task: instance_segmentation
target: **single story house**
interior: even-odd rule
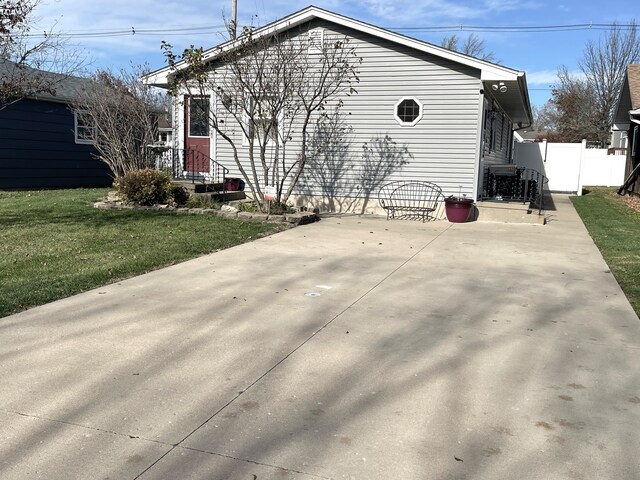
[[[339,210],[347,210],[357,204],[362,194],[358,183],[362,177],[354,174],[362,165],[363,145],[374,137],[388,136],[398,145],[406,146],[411,155],[408,163],[390,174],[386,180],[423,180],[438,183],[445,195],[462,194],[478,199],[484,195],[487,166],[512,163],[513,130],[530,126],[532,117],[525,72],[481,60],[316,7],[311,6],[251,32],[254,39],[283,34],[306,41],[312,47],[346,38],[359,56],[357,94],[340,97],[349,126],[346,158],[350,163],[338,186],[331,189],[331,195],[347,201],[326,201],[327,187],[320,184],[325,177],[308,172],[294,193],[296,203],[301,206],[335,206]],[[204,148],[210,157],[231,170],[229,176],[240,176],[229,145],[210,129],[189,130],[189,101],[203,101],[178,95],[174,100],[174,141],[178,149]],[[213,70],[225,68],[220,64],[222,56],[241,42],[241,37],[204,51],[203,55]],[[176,70],[166,66],[144,77],[149,84],[167,88]],[[211,98],[206,99],[213,109],[222,108],[211,91]],[[240,155],[247,156],[248,152],[239,144]]]
[[[9,189],[110,186],[113,179],[108,166],[96,158],[97,152],[93,146],[93,127],[83,120],[81,112],[74,111],[71,107],[86,79],[37,70],[17,65],[5,60],[0,63],[1,81],[9,81],[12,70],[18,68],[25,70],[22,74],[42,77],[47,86],[46,91],[38,92],[8,104],[0,108],[0,189]]]
[[[627,66],[627,72],[616,109],[613,130],[620,132],[626,132],[626,152],[627,158],[625,172],[625,183],[620,187],[620,192],[640,194],[640,183],[639,179],[640,175],[640,64],[632,64]]]

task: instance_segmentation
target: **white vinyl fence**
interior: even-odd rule
[[[607,149],[592,149],[586,148],[586,142],[572,144],[568,143],[549,143],[545,141],[540,143],[516,143],[514,152],[515,164],[521,167],[534,169],[546,176],[549,180],[548,189],[553,192],[581,193],[583,186],[620,186],[624,181],[626,155],[607,155]]]

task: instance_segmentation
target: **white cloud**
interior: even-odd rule
[[[480,19],[495,18],[499,14],[538,8],[540,4],[536,1],[510,0],[485,0],[481,2],[461,2],[457,0],[426,0],[408,3],[391,0],[356,0],[352,11],[360,13],[364,10],[375,16],[378,21],[382,21],[386,24],[393,22],[403,25],[432,25],[458,23],[463,23]]]
[[[209,46],[215,45],[221,41],[221,33],[225,31],[222,13],[228,2],[195,0],[190,2],[181,2],[166,0],[122,0],[98,1],[76,0],[44,0],[33,13],[38,22],[32,32],[44,31],[55,25],[54,30],[63,34],[70,34],[68,41],[69,47],[87,55],[92,67],[113,68],[127,67],[131,63],[140,64],[148,61],[154,69],[163,66],[164,62],[160,47],[161,41],[165,40],[174,45],[178,50],[191,44]],[[182,28],[187,29],[202,26],[216,26],[205,33],[197,30],[179,35],[172,34],[168,29]],[[130,30],[131,34],[111,36],[77,37],[81,33],[101,33],[112,32],[117,30]],[[153,35],[133,33],[134,30],[140,32],[145,29],[158,29],[158,33]]]
[[[133,35],[84,38],[73,37],[70,41],[89,51],[97,66],[118,67],[148,61],[154,69],[163,66],[164,61],[160,48],[161,40],[167,40],[178,51],[192,44],[208,48],[220,43],[226,36],[224,17],[229,17],[231,3],[227,0],[190,0],[186,2],[175,0],[60,0],[43,0],[35,14],[42,19],[36,31],[41,31],[56,22],[58,31],[73,34],[80,32],[101,32],[134,29],[138,31],[154,28],[165,31],[156,35]],[[499,24],[503,21],[517,21],[512,12],[521,12],[523,8],[534,9],[538,0],[428,0],[401,3],[397,0],[317,0],[318,6],[383,27],[406,27],[469,24]],[[307,6],[310,0],[254,0],[239,3],[239,25],[263,25]],[[494,36],[507,43],[507,33],[482,33],[483,38],[490,39]],[[519,64],[503,57],[500,49],[494,49],[496,54],[506,65]],[[191,28],[190,32],[177,35],[166,30],[176,28]],[[217,26],[206,34],[196,29],[203,26]],[[431,34],[435,43],[448,32]],[[417,34],[424,39],[428,34]],[[544,69],[544,64],[535,66]]]
[[[557,81],[557,70],[540,70],[536,71],[526,71],[527,82],[529,86],[535,85],[536,86],[542,85],[543,86],[547,86],[551,85]]]
[[[548,86],[552,85],[558,81],[557,70],[536,70],[526,71],[527,80],[528,86]],[[587,79],[581,70],[570,70],[569,73],[572,78],[583,79]]]
[[[427,0],[419,2],[412,2],[409,4],[384,0],[362,0],[361,7],[371,15],[378,19],[382,19],[386,24],[393,23],[402,25],[419,23],[424,24],[440,24],[443,22],[462,19],[474,19],[486,15],[486,10],[480,5],[474,7],[462,5],[458,3],[446,0]]]

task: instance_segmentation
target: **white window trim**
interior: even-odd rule
[[[95,124],[88,127],[83,127],[92,130],[92,139],[80,138],[78,136],[78,114],[88,114],[88,110],[79,110],[74,110],[74,139],[76,144],[95,145],[97,136],[97,129]]]
[[[423,115],[423,104],[416,97],[412,96],[403,96],[395,103],[393,113],[395,119],[400,126],[405,127],[413,127],[422,119]],[[402,121],[398,115],[397,111],[400,104],[407,100],[411,100],[415,102],[419,107],[419,112],[417,117],[411,122],[406,122]]]

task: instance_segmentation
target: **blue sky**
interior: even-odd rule
[[[225,39],[224,18],[230,15],[231,1],[207,0],[174,1],[170,0],[42,0],[35,13],[38,20],[36,32],[54,24],[57,31],[70,35],[69,43],[89,56],[93,68],[125,68],[132,64],[148,63],[153,69],[165,66],[159,43],[164,40],[174,45],[177,51],[191,44],[208,48]],[[629,13],[637,0],[620,4],[595,0],[421,0],[410,2],[394,0],[316,0],[314,5],[436,44],[445,36],[455,33],[464,38],[469,34],[468,27],[533,27],[590,23],[630,22]],[[603,37],[607,33],[600,29],[545,32],[475,32],[503,65],[526,72],[532,104],[541,105],[548,99],[557,68],[565,64],[570,71],[576,71],[586,42]],[[239,25],[262,25],[310,5],[303,1],[263,0],[238,0]],[[456,30],[436,32],[422,30],[418,27],[452,27]],[[640,17],[640,7],[636,16]]]

